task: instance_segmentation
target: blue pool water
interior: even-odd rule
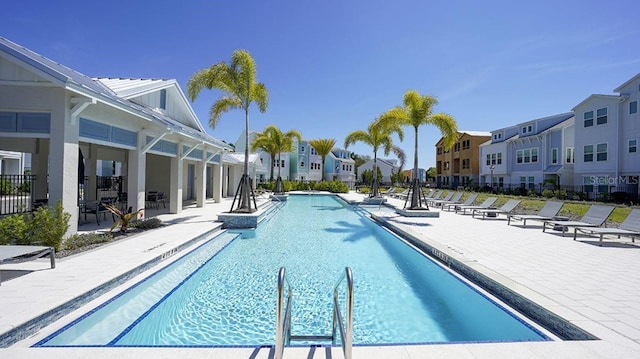
[[[278,212],[254,231],[228,232],[211,239],[183,258],[129,289],[40,342],[35,346],[246,346],[273,345],[275,335],[276,279],[279,268],[284,266],[293,289],[292,335],[327,335],[331,333],[333,287],[346,266],[352,267],[354,279],[354,345],[502,341],[539,341],[547,338],[402,241],[338,198],[320,195],[292,195]]]

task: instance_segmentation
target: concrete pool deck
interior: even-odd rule
[[[640,248],[625,238],[606,241],[604,246],[593,245],[597,240],[593,238],[587,242],[573,241],[571,236],[562,237],[555,230],[544,234],[536,222],[526,228],[510,226],[502,218],[482,220],[448,212],[441,213],[439,218],[409,218],[382,211],[378,214],[389,223],[448,255],[470,264],[486,275],[596,336],[600,340],[430,345],[372,347],[353,347],[354,358],[592,358],[637,358],[640,351]],[[28,274],[2,283],[0,287],[0,336],[38,316],[82,295],[99,285],[107,282],[196,238],[204,239],[221,225],[216,220],[218,213],[228,210],[232,200],[224,200],[220,203],[207,202],[203,208],[188,208],[178,215],[162,214],[157,216],[171,225],[124,239],[88,252],[58,260],[56,269],[50,270],[46,260],[1,267],[36,270]],[[30,346],[70,320],[75,313],[0,351],[1,358],[83,358],[87,357],[172,358],[179,356],[188,358],[273,358],[273,348],[31,348]],[[286,348],[284,358],[342,358],[341,348]],[[365,197],[355,192],[342,196],[349,200],[360,201]],[[401,208],[404,201],[391,198],[387,202]],[[168,263],[187,251],[180,251],[160,264]],[[77,312],[85,312],[93,306],[87,306]],[[259,203],[268,202],[264,196]]]

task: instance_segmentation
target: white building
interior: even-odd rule
[[[391,177],[392,173],[398,172],[399,168],[398,161],[395,159],[384,159],[378,158],[376,163],[381,172],[382,176],[381,183],[391,183]],[[357,172],[359,181],[362,177],[362,173],[366,170],[373,171],[373,159],[369,160],[369,161],[358,167]]]

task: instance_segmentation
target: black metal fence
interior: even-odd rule
[[[34,206],[33,192],[36,178],[36,175],[0,175],[0,215],[6,215],[32,211]]]

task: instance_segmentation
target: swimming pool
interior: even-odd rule
[[[275,334],[276,279],[279,267],[284,266],[293,289],[292,333],[296,335],[328,335],[331,331],[333,286],[345,267],[351,267],[355,279],[353,345],[375,345],[462,342],[539,341],[547,337],[417,251],[335,196],[317,195],[292,195],[282,209],[254,231],[226,232],[209,240],[192,252],[39,342],[34,346],[250,346],[273,345]]]

